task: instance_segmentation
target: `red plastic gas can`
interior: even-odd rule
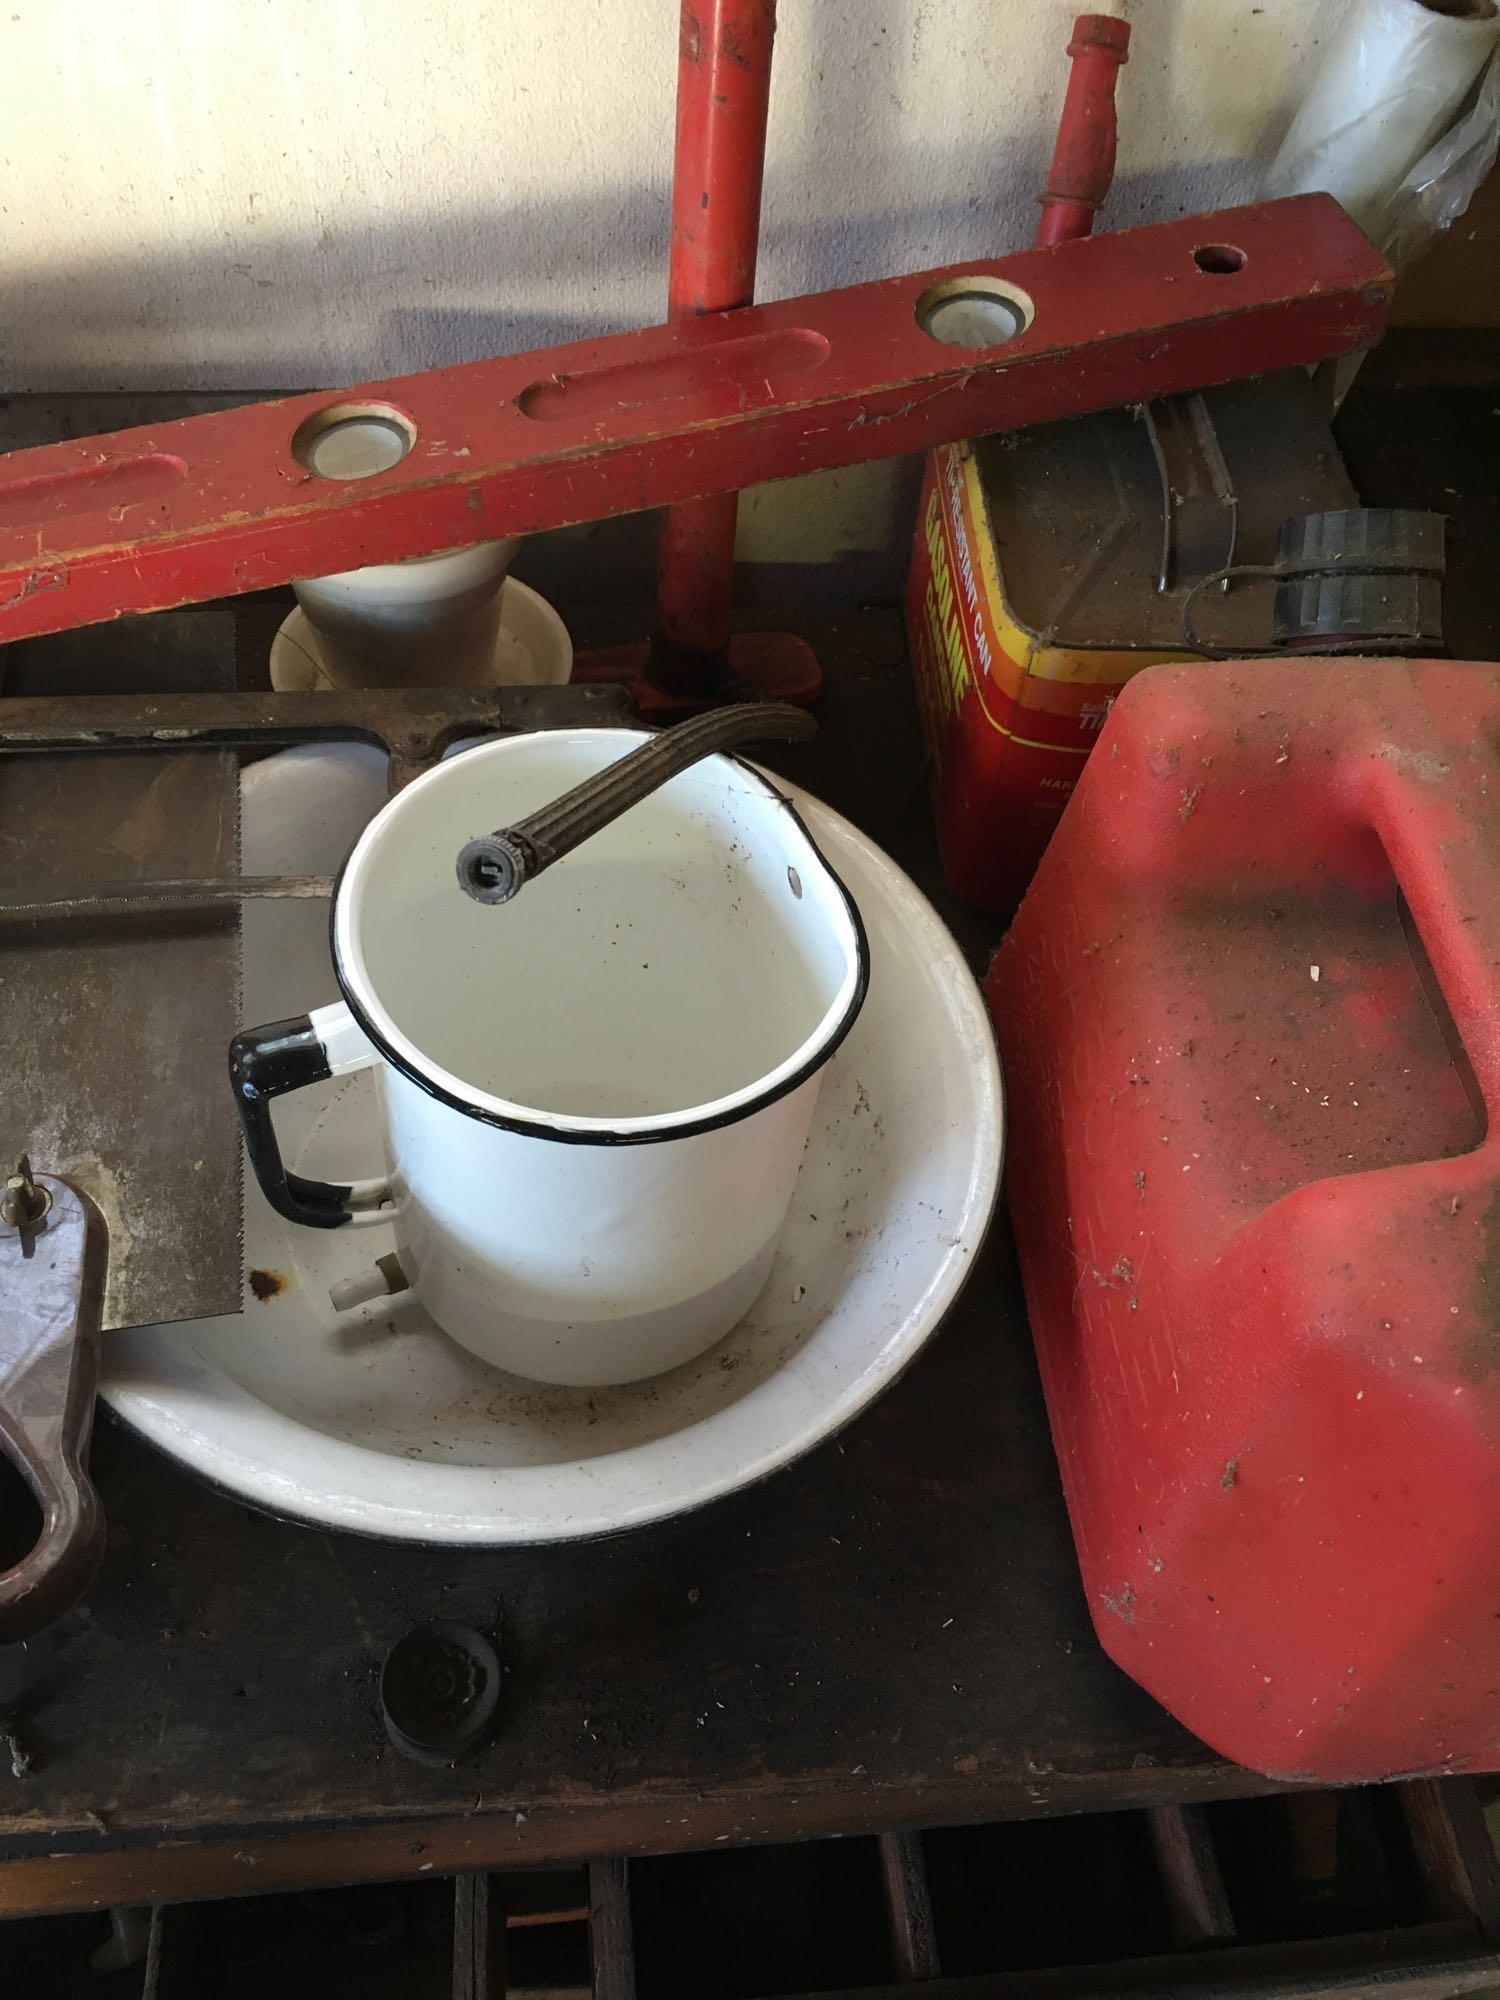
[[[1266,1774],[1337,1781],[1500,1766],[1500,1139],[1487,1122],[1500,1103],[1500,668],[1469,663],[1302,661],[1154,667],[1124,691],[992,970],[987,987],[1006,1061],[1010,1124],[1009,1194],[1053,1431],[1092,1616],[1111,1656],[1215,1749]]]

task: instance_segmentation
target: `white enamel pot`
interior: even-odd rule
[[[535,1381],[608,1385],[656,1375],[704,1352],[744,1315],[765,1283],[798,1170],[823,1067],[855,1021],[866,991],[869,958],[857,909],[792,807],[763,774],[729,754],[709,757],[669,781],[497,908],[476,903],[458,887],[455,857],[471,837],[518,821],[648,739],[639,730],[575,729],[493,739],[443,762],[388,801],[351,851],[334,894],[331,947],[343,1002],[236,1037],[230,1068],[253,1166],[268,1200],[290,1220],[324,1228],[393,1219],[402,1273],[440,1328],[479,1357]],[[336,1186],[288,1174],[278,1150],[269,1107],[284,1092],[369,1066],[377,1070],[386,1173]]]

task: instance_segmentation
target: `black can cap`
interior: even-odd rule
[[[413,1628],[390,1649],[381,1672],[381,1702],[387,1732],[394,1747],[412,1760],[435,1766],[453,1764],[478,1746],[491,1731],[498,1704],[502,1669],[493,1646],[480,1632],[466,1626],[443,1622]]]

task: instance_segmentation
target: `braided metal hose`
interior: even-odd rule
[[[807,711],[787,703],[744,703],[708,711],[665,731],[514,825],[470,840],[457,855],[457,878],[467,894],[483,904],[502,904],[516,895],[522,886],[683,770],[707,756],[754,741],[803,741],[816,734],[817,722]]]

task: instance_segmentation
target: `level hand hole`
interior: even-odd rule
[[[1196,247],[1193,252],[1193,260],[1198,269],[1206,273],[1216,275],[1228,275],[1236,273],[1243,269],[1248,261],[1247,254],[1236,246],[1225,244],[1208,244]]]

